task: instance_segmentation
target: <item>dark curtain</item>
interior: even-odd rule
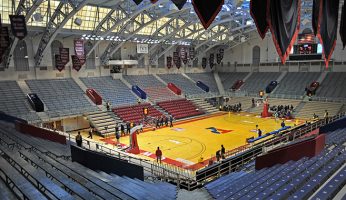
[[[265,37],[266,31],[267,33],[269,26],[268,28],[267,17],[267,1],[265,0],[251,0],[250,3],[250,13],[254,21],[257,28],[257,30],[261,38],[264,39]]]
[[[317,33],[319,13],[319,9],[321,5],[322,1],[320,0],[313,0],[313,5],[312,20],[312,25],[313,31],[316,37]]]
[[[132,0],[138,5],[144,0]]]
[[[272,35],[275,46],[278,53],[283,64],[286,60],[294,43],[297,38],[299,32],[300,24],[300,7],[301,3],[300,0],[266,0],[269,7],[267,10],[267,19]]]
[[[211,24],[214,20],[217,15],[221,9],[223,4],[224,4],[224,0],[193,0],[192,2],[194,9],[200,20],[204,28],[207,29]]]
[[[187,0],[171,0],[177,7],[180,11],[181,10],[185,4]]]
[[[150,0],[152,4],[154,4],[159,0]]]
[[[320,8],[319,20],[318,21],[319,27],[317,35],[318,36],[323,47],[323,55],[324,53],[326,67],[328,68],[328,64],[335,47],[337,38],[338,15],[339,7],[339,0],[320,0],[323,2]]]
[[[345,9],[345,5],[343,5],[341,18],[340,27],[340,35],[343,45],[343,49],[345,49],[346,43],[346,23],[345,19],[346,21]]]

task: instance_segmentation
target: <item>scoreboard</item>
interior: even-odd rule
[[[299,34],[298,37],[298,41],[296,45],[294,45],[290,53],[289,60],[317,60],[322,59],[322,45],[315,42],[315,37],[314,35],[309,33],[310,34]]]

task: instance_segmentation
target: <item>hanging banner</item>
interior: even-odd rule
[[[181,46],[179,49],[180,58],[183,60],[186,58],[186,52],[185,47]]]
[[[176,65],[176,66],[179,70],[181,66],[181,59],[178,59]]]
[[[192,0],[192,2],[194,9],[202,24],[205,29],[207,29],[211,24],[214,20],[217,15],[220,11],[224,3],[224,0]]]
[[[74,68],[77,72],[81,69],[82,65],[78,57],[79,56],[73,55],[71,55],[72,61],[73,70]]]
[[[189,56],[191,60],[193,60],[195,56],[195,51],[194,47],[190,47],[189,50]]]
[[[20,40],[24,39],[27,35],[27,30],[26,23],[24,15],[9,15],[9,17],[11,25],[11,30],[14,36],[18,38]]]
[[[8,27],[2,27],[0,30],[0,63],[2,63],[3,59],[2,59],[4,54],[8,48],[9,48],[10,44],[9,32]]]
[[[321,0],[321,5],[319,9],[321,11],[319,12],[318,27],[317,25],[318,30],[317,35],[323,47],[323,51],[326,68],[327,68],[335,47],[337,38],[338,18],[339,4],[339,0]]]
[[[210,54],[209,61],[209,65],[211,69],[214,67],[214,54]]]
[[[179,56],[178,52],[173,52],[173,61],[176,66],[178,62],[178,61],[179,59],[180,61]]]
[[[170,56],[168,56],[166,62],[167,67],[168,69],[172,68],[172,57]]]
[[[221,59],[223,59],[224,53],[224,49],[222,48],[220,49],[219,50],[219,54],[221,55]]]
[[[267,1],[265,0],[251,0],[250,3],[250,13],[254,21],[258,32],[261,38],[264,39],[267,32],[269,28],[267,21]]]
[[[85,55],[84,44],[83,40],[77,39],[74,40],[74,45],[75,55],[79,58],[81,65],[84,65],[86,61]]]
[[[69,55],[69,48],[59,48],[60,57],[61,61],[65,66],[69,61],[70,56]]]
[[[184,64],[185,65],[186,65],[188,61],[188,56],[186,51],[185,54],[185,55],[183,59],[182,60]]]
[[[159,0],[150,0],[152,4],[154,4]]]
[[[137,5],[138,5],[144,0],[133,0],[136,4]]]
[[[171,0],[176,6],[179,10],[181,10],[187,1],[188,0]]]
[[[318,22],[319,18],[320,8],[322,1],[320,0],[313,0],[313,4],[312,17],[312,26],[315,37],[317,35],[318,27]]]
[[[63,69],[64,71],[65,65],[62,63],[60,55],[55,55],[55,64],[57,69],[61,72]]]
[[[220,53],[216,54],[216,56],[217,64],[221,64],[222,58],[221,54]]]
[[[205,69],[207,65],[207,58],[202,58],[202,68]]]
[[[267,11],[267,18],[269,27],[271,31],[274,44],[283,64],[286,62],[287,57],[288,57],[292,47],[296,40],[299,32],[300,24],[300,12],[301,0],[267,0],[269,9]]]
[[[343,5],[342,10],[341,20],[340,25],[340,35],[343,45],[343,49],[345,49],[346,43],[346,18],[345,9],[345,5]]]

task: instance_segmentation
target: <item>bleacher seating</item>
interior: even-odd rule
[[[314,72],[291,72],[286,74],[284,78],[280,81],[278,86],[274,93],[276,94],[295,95],[304,95],[305,93],[305,88],[309,85],[314,81],[317,81],[320,75],[320,73]]]
[[[321,152],[318,156],[309,159],[307,158],[303,158],[296,162],[292,161],[284,164],[247,173],[241,171],[237,173],[232,173],[206,185],[205,187],[215,199],[288,199],[307,199],[337,170],[345,163],[346,155],[345,147],[340,146],[336,146],[332,150],[326,149]]]
[[[185,99],[181,99],[179,100],[168,101],[162,102],[160,102],[157,104],[176,119],[179,119],[204,114],[204,112],[200,111],[193,103]]]
[[[338,103],[326,102],[310,101],[308,102],[304,102],[305,105],[301,108],[299,112],[296,116],[297,118],[310,119],[311,119],[314,113],[320,118],[323,118],[324,116],[325,110],[327,110],[329,115],[330,116],[334,116],[338,114],[340,112],[343,105],[344,104]]]
[[[200,81],[207,85],[209,88],[209,92],[215,93],[219,93],[219,91],[213,74],[211,73],[191,73],[189,74],[185,74],[187,75],[192,79],[197,82],[198,81]]]
[[[242,91],[245,91],[251,94],[258,94],[260,90],[263,90],[264,91],[267,85],[272,81],[278,80],[276,79],[282,74],[278,72],[265,72],[267,73],[261,72],[257,72],[259,73],[254,73],[246,80],[244,84],[241,88]]]
[[[346,72],[329,72],[326,76],[325,78],[318,89],[317,88],[316,96],[321,97],[341,98],[346,98],[345,88],[346,86]]]
[[[205,92],[196,86],[197,85],[182,75],[180,74],[159,74],[158,76],[163,80],[168,83],[170,82],[173,83],[182,90],[184,94],[191,95],[201,94],[205,93]]]
[[[46,113],[52,118],[56,117],[60,117],[72,115],[79,115],[88,112],[96,111],[97,107],[91,104],[86,98],[83,91],[81,89],[73,79],[47,79],[43,80],[27,80],[26,82],[32,92],[36,93],[39,97],[44,103],[47,109]]]
[[[143,108],[148,108],[149,112],[149,116],[154,117],[158,117],[164,115],[154,107],[148,103],[142,103],[142,104],[124,107],[114,108],[113,111],[116,115],[120,117],[124,122],[132,122],[136,123],[140,122],[143,118]]]
[[[114,79],[109,76],[104,77],[81,78],[80,78],[85,85],[86,87],[94,89],[101,95],[105,102],[109,101],[112,105],[113,107],[117,107],[127,105],[131,105],[136,103],[137,102],[137,98],[131,91],[122,81],[118,79]]]
[[[170,184],[162,182],[152,183],[154,182],[146,182],[139,180],[113,174],[108,174],[104,172],[91,170],[75,162],[71,162],[66,156],[61,158],[53,156],[52,155],[58,154],[57,148],[51,148],[52,143],[39,139],[34,139],[18,133],[11,124],[0,122],[0,136],[1,134],[0,149],[1,154],[0,161],[0,197],[5,196],[3,199],[13,199],[14,194],[23,199],[33,199],[37,200],[46,199],[89,199],[87,200],[99,199],[176,199],[176,187]],[[45,146],[47,152],[41,152],[42,150],[36,149],[37,142]],[[9,186],[4,186],[6,180],[12,180],[11,190]],[[61,148],[68,148],[68,146],[57,144]]]
[[[25,95],[21,89],[16,81],[0,81],[0,111],[10,115],[14,116],[30,121],[35,121],[39,120],[39,118],[37,114],[33,111],[32,112],[28,103]]]
[[[179,97],[169,90],[166,85],[165,85],[152,75],[142,75],[138,76],[123,76],[125,80],[126,80],[132,85],[136,85],[138,86],[146,92],[149,97],[149,99],[155,102],[173,99],[178,99]]]
[[[219,76],[224,87],[225,91],[226,91],[230,90],[234,83],[238,80],[242,80],[249,74],[246,72],[234,72],[230,73],[219,73]]]

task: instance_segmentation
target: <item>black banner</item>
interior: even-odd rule
[[[297,38],[299,32],[300,24],[300,12],[301,0],[271,0],[273,1],[267,0],[270,2],[268,6],[269,8],[267,11],[267,18],[268,22],[276,49],[280,57],[283,64],[284,64],[288,56],[293,45]]]
[[[221,54],[220,53],[216,54],[216,56],[217,64],[221,64],[222,58]]]
[[[180,60],[179,57],[179,53],[177,52],[173,52],[173,61],[176,66],[178,62],[178,60]]]
[[[181,46],[179,49],[180,58],[183,60],[186,58],[186,51],[185,47]]]
[[[190,47],[189,50],[189,56],[191,60],[193,60],[195,56],[195,48],[194,47]]]
[[[318,31],[318,23],[320,11],[320,9],[322,1],[320,0],[313,0],[313,4],[312,17],[312,26],[315,37],[316,36]]]
[[[181,10],[187,1],[188,0],[171,0],[177,7],[180,11]]]
[[[182,59],[182,60],[184,64],[185,65],[186,65],[188,61],[188,56],[186,51],[185,54],[184,59]]]
[[[202,58],[202,68],[205,69],[207,65],[207,58]]]
[[[345,49],[346,43],[346,18],[345,9],[345,5],[343,5],[341,18],[340,27],[340,35],[343,45],[343,49]]]
[[[62,63],[60,55],[55,55],[55,60],[56,68],[61,72],[63,69],[64,71],[65,65]]]
[[[224,56],[224,49],[222,47],[220,50],[219,48],[219,53],[221,57],[222,60]]]
[[[2,59],[4,54],[8,48],[9,48],[10,44],[9,32],[8,27],[2,27],[0,30],[0,62],[1,64],[3,60]]]
[[[220,11],[224,3],[224,0],[192,0],[192,2],[194,9],[200,20],[204,28],[207,29],[211,24],[214,20],[217,15]]]
[[[267,0],[251,0],[250,3],[250,13],[254,21],[258,32],[261,38],[264,39],[267,32],[269,28],[267,21]]]
[[[69,48],[59,48],[60,55],[61,61],[65,66],[69,61],[70,57],[69,56]]]
[[[214,54],[210,54],[209,61],[209,65],[211,69],[214,67]]]
[[[144,0],[132,0],[138,5]]]
[[[321,0],[322,4],[320,8],[320,12],[318,22],[318,30],[317,35],[323,47],[323,51],[325,62],[326,67],[328,68],[329,61],[333,53],[336,44],[337,36],[338,18],[339,4],[339,0]]]
[[[26,23],[24,15],[9,15],[9,17],[11,24],[11,28],[13,35],[19,39],[20,40],[24,39],[27,35],[27,30]]]
[[[73,55],[71,55],[72,61],[73,70],[74,68],[77,72],[81,69],[82,65],[78,57],[79,56]]]
[[[182,60],[178,59],[176,65],[176,66],[179,70],[181,66],[181,61]]]
[[[167,67],[168,69],[172,68],[172,57],[170,56],[168,56],[166,62]]]
[[[159,0],[150,0],[152,4],[154,4]]]

